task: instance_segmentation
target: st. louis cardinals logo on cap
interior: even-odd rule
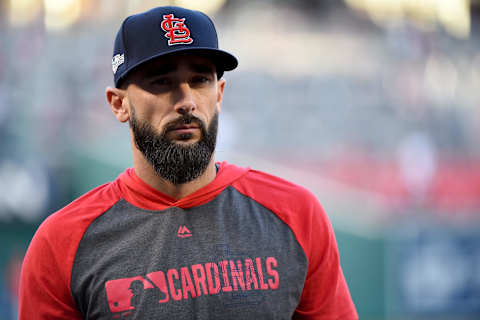
[[[161,23],[161,27],[165,32],[165,37],[169,39],[168,42],[169,46],[180,44],[189,44],[193,42],[193,40],[190,36],[190,31],[185,24],[185,18],[175,18],[173,14],[169,14],[167,15],[163,15],[163,19],[164,19]]]

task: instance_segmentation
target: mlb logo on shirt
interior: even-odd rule
[[[131,314],[139,305],[141,300],[144,303],[155,305],[166,301],[164,299],[166,296],[156,284],[160,285],[166,292],[166,283],[162,282],[154,283],[155,279],[154,272],[145,278],[141,276],[137,276],[129,278],[119,279],[107,281],[105,284],[105,288],[109,307],[112,313],[122,313],[121,315]]]

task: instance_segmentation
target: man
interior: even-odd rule
[[[112,62],[115,87],[106,89],[106,97],[116,118],[122,122],[129,122],[134,165],[115,180],[91,191],[47,219],[35,234],[24,261],[21,280],[20,319],[356,319],[357,315],[341,270],[335,238],[327,217],[317,200],[305,189],[264,173],[224,163],[215,163],[213,156],[224,88],[223,72],[235,69],[238,63],[234,56],[218,49],[216,32],[211,20],[204,14],[176,7],[161,7],[126,18],[117,34]],[[149,291],[161,292],[154,300],[146,298]]]

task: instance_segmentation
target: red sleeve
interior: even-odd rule
[[[276,177],[259,172],[253,171],[245,179],[241,179],[234,183],[234,187],[240,192],[258,202],[276,214],[285,223],[290,227],[300,245],[304,251],[308,261],[308,270],[300,301],[294,315],[293,319],[324,320],[343,319],[348,320],[359,319],[349,292],[340,264],[338,250],[333,230],[326,214],[318,201],[310,192],[303,188]]]
[[[107,184],[93,190],[46,219],[37,230],[30,244],[23,262],[20,282],[19,303],[19,320],[83,319],[76,306],[70,290],[70,279],[76,250],[85,231],[93,220],[104,212],[118,200],[112,190],[112,184]]]
[[[293,319],[358,319],[340,264],[337,244],[333,230],[327,216],[316,199],[309,200],[310,205],[308,219],[292,222],[291,227],[305,251],[308,259],[308,271],[301,299]]]

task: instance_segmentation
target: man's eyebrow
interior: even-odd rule
[[[177,70],[177,65],[175,64],[164,64],[166,65],[157,66],[150,68],[146,72],[146,76],[150,78],[153,77],[159,76],[163,76],[169,73],[173,72]]]
[[[193,63],[189,65],[189,66],[192,71],[199,73],[214,73],[215,71],[214,66],[212,65],[196,63]]]

